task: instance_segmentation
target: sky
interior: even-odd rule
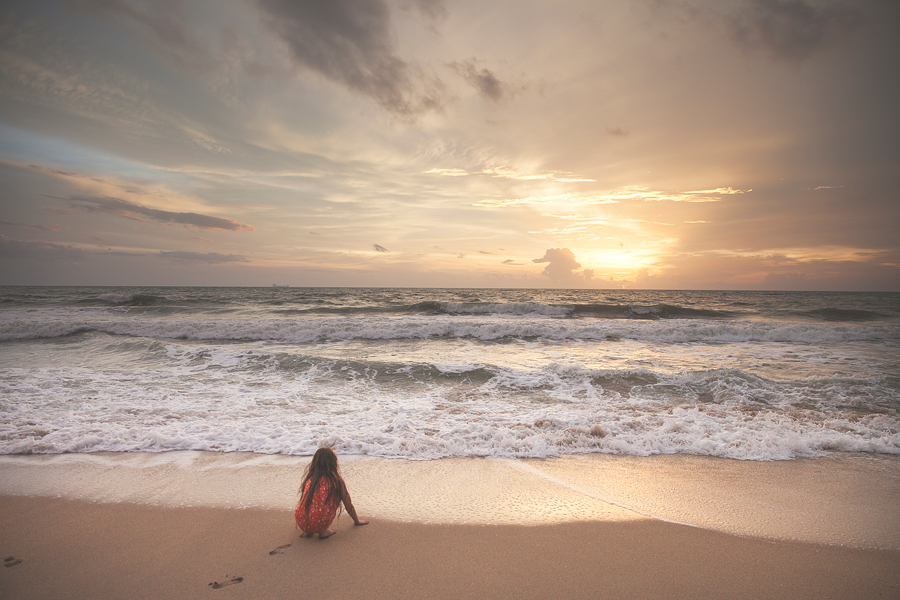
[[[111,285],[350,286],[900,291],[900,3],[891,0],[296,0],[7,0],[0,5],[0,285]]]

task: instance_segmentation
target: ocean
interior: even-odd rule
[[[684,454],[761,461],[816,457],[838,452],[900,454],[900,294],[715,291],[412,289],[400,288],[0,287],[0,454],[34,454],[192,450],[308,456],[325,443],[340,454],[420,460],[453,457],[541,458],[600,453],[627,455]]]

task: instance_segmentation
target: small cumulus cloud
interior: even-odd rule
[[[218,264],[240,262],[248,262],[247,256],[236,254],[222,254],[213,252],[207,253],[203,253],[187,251],[160,251],[156,256],[179,262],[200,262],[210,264]]]
[[[624,282],[628,287],[639,288],[643,288],[654,287],[656,276],[650,274],[648,269],[644,268],[639,270],[634,279],[629,282]]]
[[[544,256],[538,259],[533,259],[532,263],[548,263],[541,273],[553,282],[562,285],[573,285],[584,284],[593,278],[594,270],[588,269],[578,272],[582,265],[576,260],[573,252],[568,248],[552,248],[546,250]]]
[[[731,18],[729,23],[734,41],[741,47],[749,51],[763,50],[774,58],[785,60],[803,60],[823,48],[850,36],[862,22],[861,12],[855,7],[839,3],[822,6],[817,6],[803,0],[752,0],[740,12]]]
[[[178,223],[202,229],[228,231],[254,231],[255,227],[230,219],[189,212],[174,212],[151,208],[117,198],[109,197],[79,196],[70,196],[67,198],[72,207],[82,212],[106,214],[142,221],[150,220],[162,223]]]

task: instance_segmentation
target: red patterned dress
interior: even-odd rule
[[[316,491],[308,512],[305,511],[306,498],[312,481],[307,481],[300,501],[295,511],[295,519],[298,526],[303,532],[308,534],[325,532],[334,519],[341,501],[340,500],[328,502],[327,499],[332,487],[328,479],[322,478]]]

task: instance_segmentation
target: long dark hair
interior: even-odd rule
[[[340,511],[341,501],[344,496],[346,487],[340,473],[337,457],[331,448],[323,447],[317,450],[306,470],[298,492],[304,505],[304,511],[308,513],[314,497],[323,479],[327,480],[332,486],[326,499],[326,503],[336,502]],[[308,481],[310,487],[304,497],[303,492]]]

